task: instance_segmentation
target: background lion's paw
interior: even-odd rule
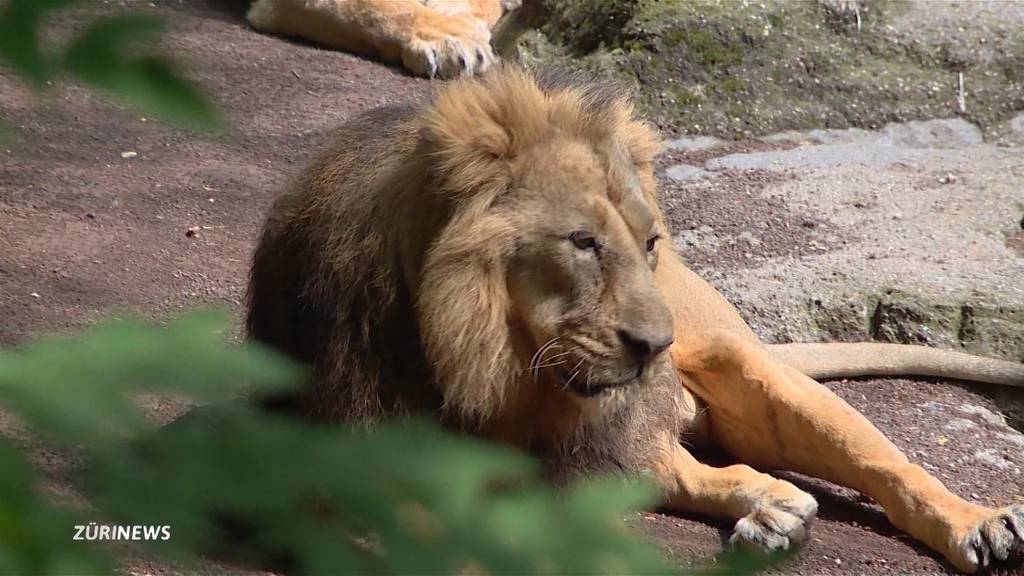
[[[769,495],[750,513],[737,522],[730,540],[732,545],[749,549],[770,552],[785,550],[806,540],[809,525],[817,511],[817,502],[811,495],[798,489],[788,482],[778,481],[772,487],[773,494]]]
[[[1013,554],[1024,554],[1024,504],[998,510],[990,517],[974,525],[962,539],[955,551],[956,557],[950,559],[961,570],[972,572],[989,567],[995,563],[1005,561]]]
[[[404,47],[402,57],[404,66],[416,75],[430,77],[453,78],[461,75],[470,76],[482,73],[494,63],[496,57],[490,44],[490,32],[482,21],[467,17],[449,17],[432,21],[432,26],[426,26],[417,31],[414,38]]]

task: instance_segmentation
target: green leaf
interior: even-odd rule
[[[111,573],[112,565],[108,555],[81,542],[73,540],[76,526],[87,523],[78,514],[52,504],[35,492],[37,480],[22,455],[4,440],[0,440],[0,574],[92,574]]]
[[[223,335],[226,323],[222,315],[198,312],[173,321],[164,330],[135,321],[119,321],[100,324],[76,340],[43,340],[20,351],[0,351],[0,401],[16,410],[36,430],[71,444],[102,444],[140,429],[145,423],[129,393],[144,391],[179,393],[200,401],[222,400],[248,388],[271,391],[283,389],[295,382],[300,372],[295,366],[256,348],[229,348]]]
[[[11,146],[16,140],[16,133],[14,127],[8,122],[1,118],[0,119],[0,146]]]
[[[772,567],[776,567],[794,554],[796,549],[769,553],[739,550],[728,550],[717,555],[712,562],[694,568],[691,573],[712,576],[718,576],[753,575]]]
[[[179,125],[208,130],[216,129],[221,123],[220,113],[193,83],[184,78],[170,59],[140,52],[140,43],[157,37],[164,28],[161,20],[145,16],[125,15],[104,18],[91,25],[69,46],[64,59],[64,67],[83,81],[123,99],[130,104],[149,110],[166,120]]]
[[[607,515],[608,519],[619,518],[630,511],[651,508],[659,503],[659,495],[657,487],[652,482],[632,481],[612,476],[590,478],[577,485],[567,505],[579,514],[591,515],[596,512]]]
[[[43,53],[39,46],[40,27],[43,19],[49,12],[75,4],[79,0],[10,0],[0,13],[0,59],[5,60],[13,66],[16,71],[37,87],[43,86],[46,80],[56,71],[56,67],[49,57]]]

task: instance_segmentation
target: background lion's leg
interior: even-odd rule
[[[439,11],[450,13],[464,13],[484,22],[489,28],[493,27],[504,13],[504,6],[502,0],[426,0],[426,6]]]
[[[424,76],[454,77],[463,74],[470,75],[481,72],[491,65],[495,58],[491,49],[489,23],[468,11],[464,14],[449,14],[428,8],[417,0],[255,0],[248,13],[248,18],[253,27],[263,32],[301,37],[325,46],[380,58],[386,61],[400,61],[413,73]]]
[[[673,439],[671,448],[665,448],[666,460],[658,464],[656,472],[669,493],[665,506],[676,511],[701,513],[711,516],[739,519],[730,542],[741,545],[749,545],[768,550],[783,550],[803,540],[806,535],[806,525],[815,516],[817,504],[813,497],[790,483],[757,471],[747,465],[735,465],[719,468],[709,466],[697,460]]]
[[[505,12],[505,7],[515,3],[507,2],[503,2],[500,0],[468,0],[470,4],[473,15],[479,19],[483,20],[488,23],[489,27],[493,27]]]
[[[773,360],[762,346],[724,332],[707,340],[702,346],[673,348],[673,359],[685,385],[707,403],[711,440],[753,466],[797,471],[856,489],[878,501],[893,524],[940,552],[961,569],[972,571],[994,559],[1005,559],[1014,547],[1024,546],[1024,506],[998,511],[969,503],[948,491],[939,481],[909,460],[869,421],[825,387],[797,371]]]

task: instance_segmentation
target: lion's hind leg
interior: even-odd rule
[[[673,348],[673,361],[684,385],[706,403],[712,441],[743,461],[762,468],[793,470],[853,488],[879,501],[891,523],[943,554],[958,568],[970,572],[1008,558],[1015,548],[1024,550],[1024,506],[995,510],[972,504],[949,492],[938,480],[910,461],[869,421],[825,387],[797,371],[773,360],[764,348],[748,340],[723,333],[711,337],[698,346]]]

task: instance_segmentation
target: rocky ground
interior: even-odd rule
[[[704,137],[669,140],[669,152],[663,157],[667,213],[676,231],[675,242],[687,259],[736,304],[764,339],[776,342],[822,340],[875,340],[936,345],[1015,360],[1024,359],[1024,196],[1024,148],[986,144],[978,128],[961,119],[890,124],[878,132],[855,129],[781,133],[766,137],[751,147]],[[1020,395],[999,395],[1013,423],[1024,424]]]
[[[0,152],[0,340],[10,346],[49,332],[80,328],[100,318],[130,310],[157,319],[197,305],[221,305],[238,313],[249,257],[262,217],[274,194],[335,125],[352,114],[377,105],[428,96],[437,85],[367,60],[255,34],[246,27],[233,0],[125,0],[97,3],[90,11],[115,11],[127,6],[167,16],[173,25],[168,44],[223,104],[231,129],[226,135],[202,137],[166,129],[139,115],[112,106],[75,85],[63,85],[41,100],[8,75],[0,76],[0,116],[18,127],[23,142]],[[760,140],[673,139],[658,165],[675,242],[691,263],[736,303],[767,341],[876,338],[913,341],[1024,360],[1024,237],[1022,233],[1024,148],[1014,147],[1009,127],[993,146],[970,123],[950,122],[892,125],[874,132],[840,131],[783,134]],[[1012,399],[955,383],[886,379],[828,383],[911,455],[963,497],[994,506],[1024,502],[1024,436],[1006,423]],[[843,489],[796,477],[820,498],[821,512],[808,545],[777,572],[788,574],[936,574],[950,570],[939,558],[892,529],[874,505]],[[720,550],[729,525],[651,512],[637,519],[682,565],[707,560]],[[65,454],[40,455],[58,491],[70,478]],[[173,567],[136,557],[125,568],[133,574],[174,574]],[[164,421],[180,413],[180,406],[157,403],[152,415]],[[210,564],[200,569],[220,573],[231,569]],[[81,13],[58,24],[72,26]]]

